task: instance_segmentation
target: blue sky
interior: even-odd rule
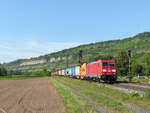
[[[37,56],[42,55],[67,48],[73,47],[82,44],[101,41],[119,39],[135,35],[138,33],[150,30],[150,6],[149,8],[150,0],[1,0],[0,3],[0,62],[7,62],[15,60],[19,58],[28,58]]]

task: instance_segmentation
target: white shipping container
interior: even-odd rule
[[[62,74],[64,77],[65,73],[65,70],[62,70]]]
[[[62,75],[61,70],[59,71],[59,75]]]

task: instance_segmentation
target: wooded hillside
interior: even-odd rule
[[[121,51],[125,51],[132,50],[132,57],[139,63],[143,65],[144,65],[143,61],[145,56],[144,55],[148,53],[150,53],[150,32],[143,32],[145,33],[141,33],[133,37],[126,38],[122,40],[114,40],[102,42],[93,43],[85,45],[82,45],[77,47],[64,50],[58,52],[45,55],[37,57],[37,58],[26,59],[22,59],[12,62],[3,65],[5,65],[5,66],[8,70],[19,71],[27,73],[39,71],[45,69],[43,68],[47,68],[50,71],[55,70],[62,69],[67,67],[67,62],[69,67],[80,64],[79,63],[79,51],[82,50],[83,52],[83,62],[89,62],[93,57],[95,58],[99,56],[108,56],[110,55],[115,57]]]

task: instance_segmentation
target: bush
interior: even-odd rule
[[[150,99],[150,90],[145,92],[145,97],[148,99]]]
[[[143,72],[143,66],[139,64],[138,64],[136,60],[133,60],[132,63],[131,68],[132,66],[131,71],[132,75],[138,75],[138,74]]]
[[[32,75],[39,76],[50,76],[50,72],[48,71],[46,70],[48,69],[43,69],[43,71],[36,72],[32,73]]]
[[[3,67],[4,66],[0,64],[0,76],[6,76],[7,74],[7,70]]]
[[[131,95],[131,97],[139,97],[140,96],[139,93],[135,92],[133,92],[129,95]]]

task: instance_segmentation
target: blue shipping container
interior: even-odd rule
[[[72,67],[71,70],[71,76],[75,76],[75,67]]]

